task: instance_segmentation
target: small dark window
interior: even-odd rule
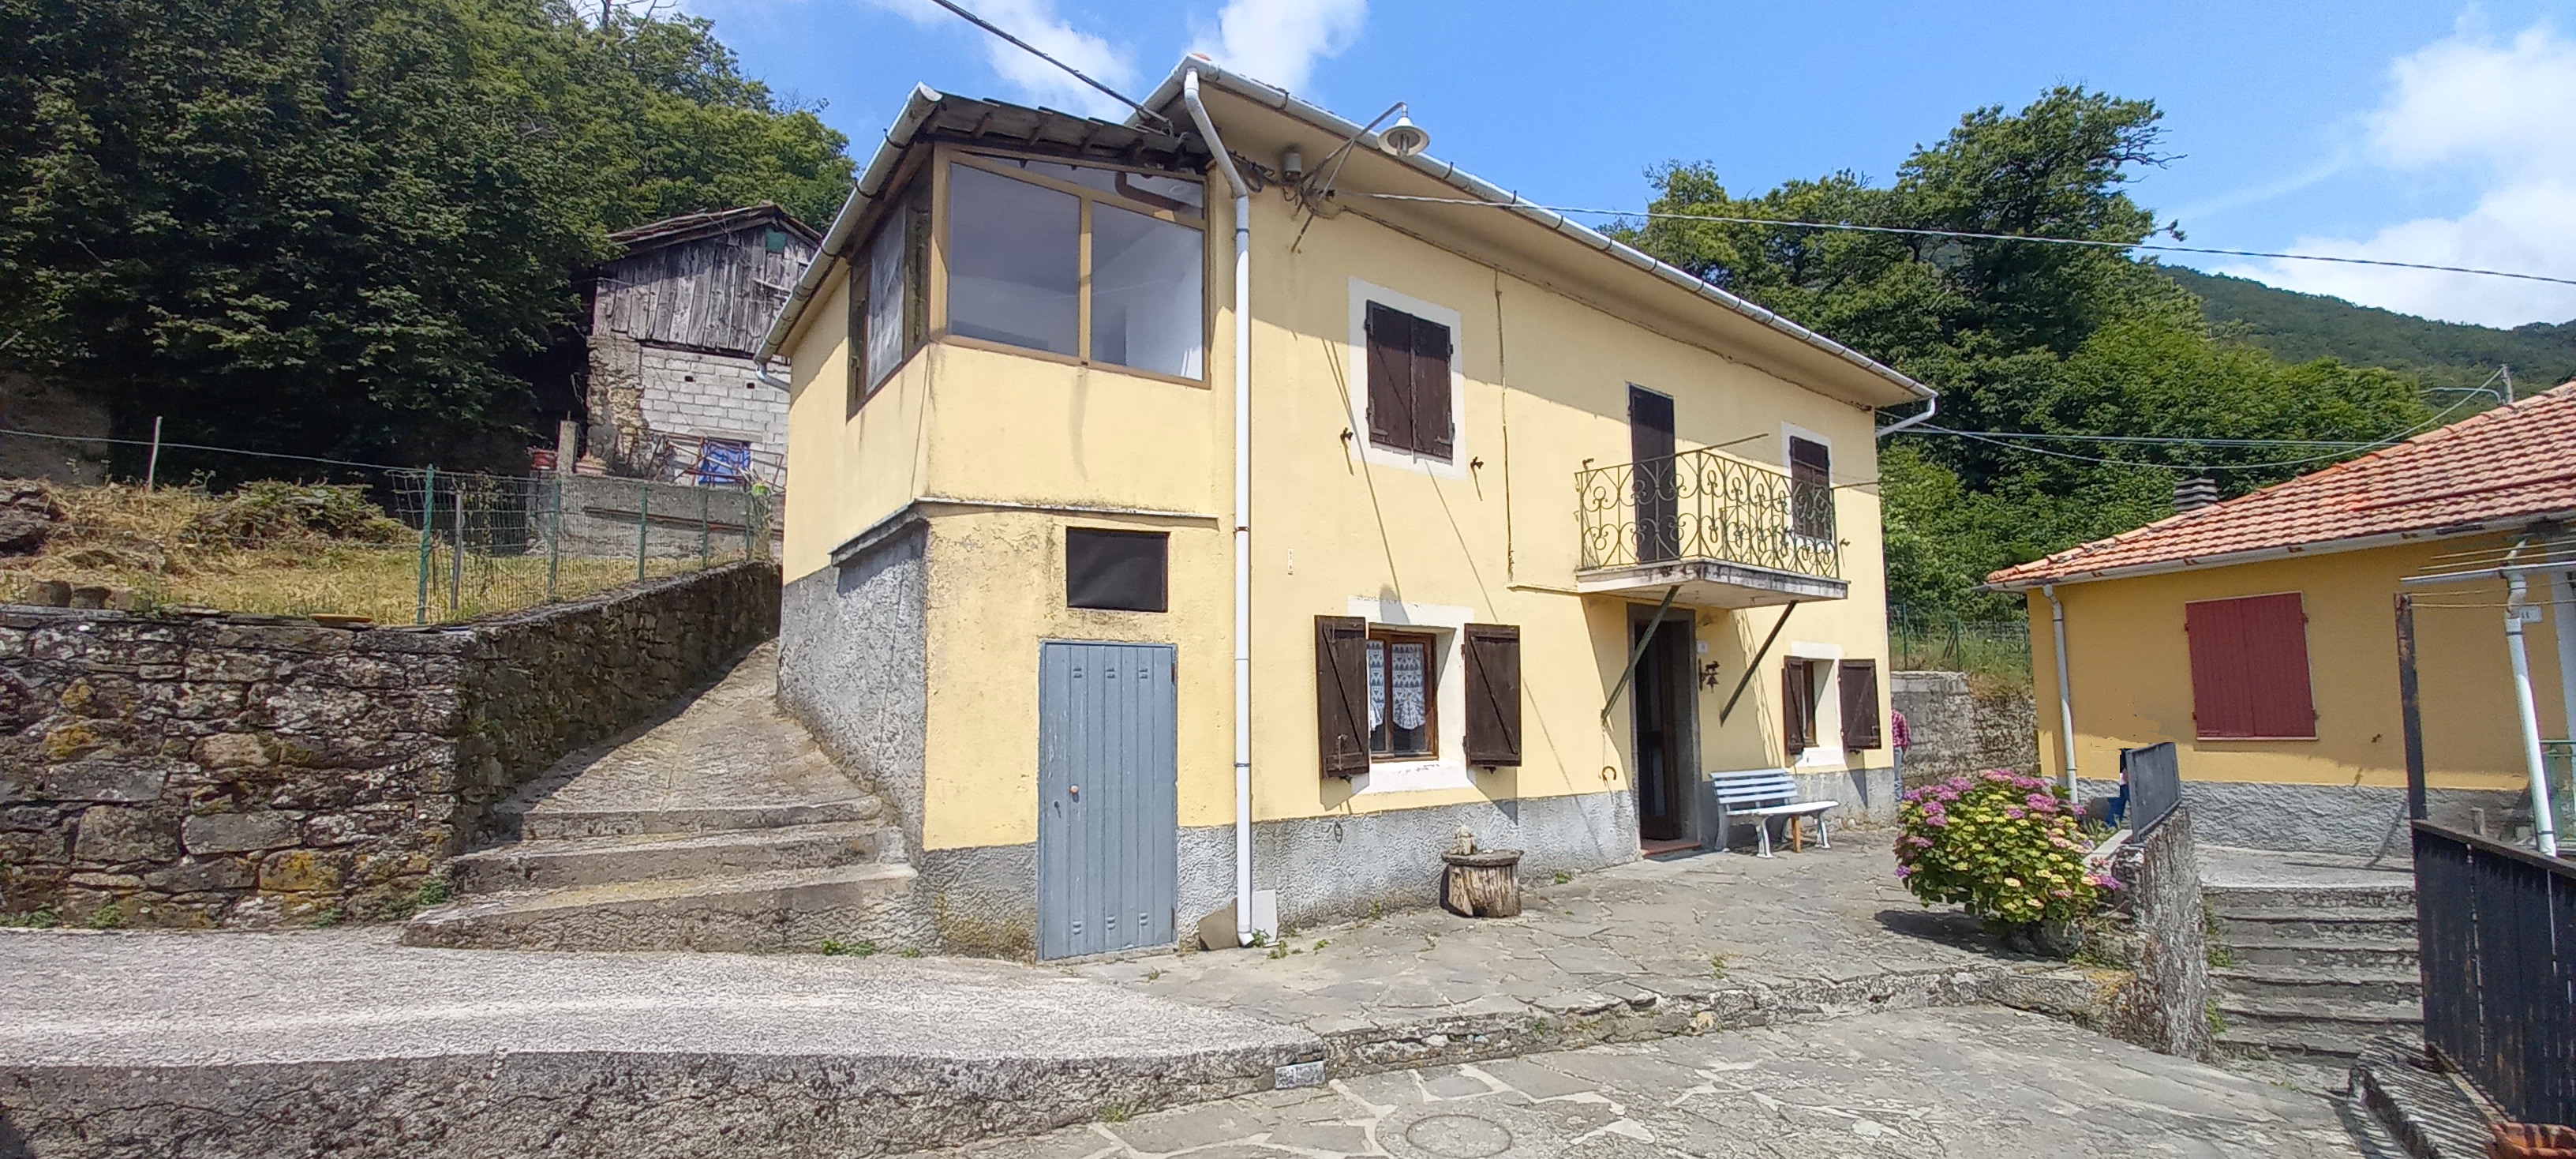
[[[1371,301],[1364,322],[1367,340],[1367,421],[1370,441],[1375,445],[1446,460],[1454,454],[1454,417],[1451,413],[1450,372],[1454,346],[1450,328]]]
[[[787,244],[787,235],[785,231],[777,229],[771,229],[764,232],[764,245],[766,252],[773,254],[781,254],[785,252]]]
[[[1066,600],[1069,607],[1111,610],[1162,612],[1167,611],[1168,534],[1069,527],[1066,532]]]
[[[1817,735],[1817,673],[1824,662],[1791,657],[1783,662],[1782,725],[1784,747],[1792,758],[1819,743]]]

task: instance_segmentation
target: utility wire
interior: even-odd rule
[[[1913,430],[1962,437],[2039,455],[2099,464],[2143,467],[2184,471],[2225,471],[2264,470],[2347,458],[2353,450],[2382,448],[2402,441],[2437,425],[2468,400],[2464,399],[2415,427],[2377,442],[2364,444],[2338,452],[2287,460],[2231,464],[2173,464],[2090,456],[2015,443],[1983,433],[1963,431],[1926,424]]]
[[[319,457],[255,451],[207,445],[162,441],[156,445],[165,450],[178,449],[191,450],[391,471],[416,471],[420,468]],[[103,437],[69,436],[4,428],[0,428],[0,435],[15,436],[72,443],[98,443],[148,447],[155,445],[152,441]]]
[[[2319,447],[2353,449],[2383,445],[2375,441],[2350,440],[2170,437],[1983,431],[1961,431],[1949,428],[1924,428],[1941,430],[1947,433],[2005,439],[2115,443],[2204,445],[2240,447]]]
[[[1086,85],[1120,102],[1149,120],[1162,126],[1166,133],[1175,131],[1172,122],[1079,70],[1004,30],[952,0],[932,0],[932,2],[983,30],[1031,54],[1065,72]]]
[[[1362,192],[1350,192],[1342,195],[1388,200],[1503,208],[1526,208],[1558,213],[1860,232],[1981,240],[2027,242],[2122,250],[2144,250],[2364,265],[2491,276],[2576,286],[2576,279],[2478,268],[2375,259],[2190,246],[2145,242],[2127,243],[2101,240],[1826,222],[1551,206],[1526,202]]]

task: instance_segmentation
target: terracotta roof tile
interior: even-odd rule
[[[2041,583],[2097,578],[2143,569],[2165,570],[2224,562],[2243,553],[2576,514],[2576,380],[2567,384],[2301,477],[1988,575],[1988,585],[2018,588]]]

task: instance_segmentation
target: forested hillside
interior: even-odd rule
[[[2411,374],[2326,359],[2288,361],[2209,326],[2199,301],[2154,265],[2130,260],[2120,249],[1692,220],[1697,215],[2136,243],[2155,229],[2155,217],[2123,191],[2136,169],[2162,162],[2155,105],[2075,88],[2057,88],[2015,113],[1999,107],[1971,111],[1943,141],[1916,150],[1883,186],[1847,170],[1738,197],[1709,165],[1674,165],[1659,174],[1653,217],[1621,231],[1648,251],[1866,352],[1943,391],[1938,421],[1885,440],[1877,479],[1836,477],[1837,485],[1875,486],[1883,498],[1892,600],[1916,612],[1980,617],[2016,615],[2017,601],[1975,590],[1986,572],[2169,515],[2174,481],[2209,474],[2231,495],[2318,468],[2358,443],[2402,437],[2436,420]],[[2219,440],[2322,440],[2335,445],[2243,445]],[[2157,442],[2101,442],[2099,436],[2155,438]]]
[[[2499,365],[2510,366],[2515,383],[2528,392],[2576,377],[2576,320],[2554,324],[2536,323],[2508,330],[2438,321],[2351,303],[2338,298],[2283,290],[2247,279],[2160,266],[2167,277],[2201,299],[2206,318],[2290,361],[2332,357],[2350,363],[2408,370],[2439,386],[2473,386],[2487,379]]]
[[[531,418],[529,390],[508,368],[577,320],[576,270],[607,253],[607,232],[672,214],[772,199],[819,223],[846,193],[851,170],[843,136],[745,76],[703,19],[656,19],[611,5],[604,25],[557,0],[0,0],[0,370],[36,374],[112,400],[127,431],[167,414],[169,439],[319,456],[414,461],[459,442],[512,442]]]

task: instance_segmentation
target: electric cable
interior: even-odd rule
[[[1363,192],[1353,192],[1342,195],[1387,200],[1501,208],[1534,209],[1555,213],[1877,233],[1975,240],[2013,241],[2123,250],[2144,250],[2377,266],[2500,277],[2576,286],[2576,278],[2392,260],[2190,246],[2148,242],[2128,242],[1910,227],[1864,225],[1846,222],[1823,222],[1540,205],[1529,202]]]
[[[1072,76],[1086,85],[1107,95],[1134,110],[1140,115],[1162,126],[1165,132],[1178,134],[1172,122],[1106,85],[1004,30],[952,0],[932,0],[932,2],[983,30],[1035,56]]]

